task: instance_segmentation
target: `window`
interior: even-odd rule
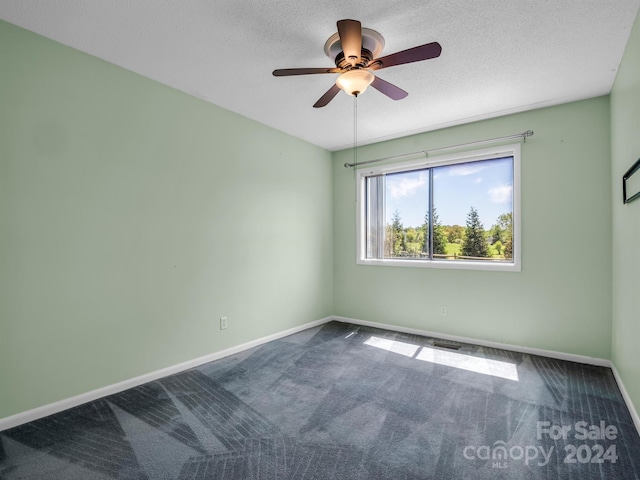
[[[520,271],[520,144],[417,160],[403,163],[358,169],[357,255],[359,264]]]

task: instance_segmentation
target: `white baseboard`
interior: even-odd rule
[[[627,406],[634,423],[639,435],[640,435],[640,417],[637,412],[629,395],[625,387],[622,379],[614,364],[612,364],[611,367],[615,378],[619,388]]]
[[[7,417],[0,419],[0,432],[62,411],[110,395],[177,373],[244,351],[271,341],[276,340],[331,321],[334,317],[327,317],[239,345],[149,373],[88,392]]]
[[[351,318],[334,316],[333,320],[349,323],[395,331],[437,338],[447,340],[477,345],[546,357],[569,361],[596,366],[611,367],[611,361],[592,357],[535,348],[496,342],[435,332],[419,329],[400,326],[396,325],[373,322]]]

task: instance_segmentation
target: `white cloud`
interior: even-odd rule
[[[479,163],[468,163],[466,164],[452,165],[447,167],[450,176],[466,176],[475,174],[485,169],[487,167]]]
[[[409,176],[405,175],[401,175],[397,177],[387,177],[387,188],[389,193],[393,199],[398,199],[402,197],[407,197],[411,196],[420,188],[426,185],[428,181],[428,174],[425,172],[419,172],[418,176],[414,175]]]
[[[511,201],[513,188],[512,185],[503,185],[505,186],[496,187],[489,189],[488,193],[490,198],[491,202],[496,203],[506,203]]]

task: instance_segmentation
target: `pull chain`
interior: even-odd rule
[[[356,170],[358,162],[357,145],[358,145],[357,134],[358,136],[357,119],[357,104],[358,94],[354,95],[353,122],[353,133],[354,137],[353,156],[353,174],[354,184],[355,200],[357,204],[357,185]]]

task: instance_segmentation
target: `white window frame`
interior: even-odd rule
[[[356,233],[356,264],[363,265],[455,269],[521,272],[521,144],[512,144],[482,149],[413,160],[398,163],[373,166],[364,166],[357,170]],[[397,259],[392,258],[378,259],[366,259],[366,190],[365,186],[366,176],[395,173],[422,168],[443,166],[485,160],[497,159],[502,157],[513,157],[513,262],[449,260]]]

